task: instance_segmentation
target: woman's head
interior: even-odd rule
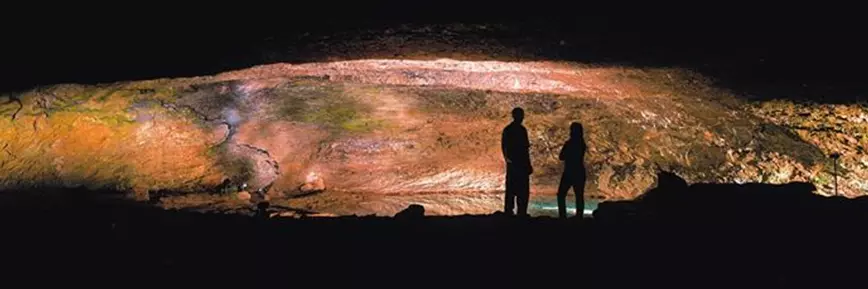
[[[577,122],[573,122],[570,126],[570,137],[573,138],[583,138],[583,125]]]

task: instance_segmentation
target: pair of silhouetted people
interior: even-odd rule
[[[522,124],[524,117],[524,110],[516,107],[512,112],[513,122],[504,128],[502,135],[502,150],[506,165],[506,188],[504,212],[509,215],[516,214],[520,216],[526,216],[528,207],[530,190],[530,175],[534,172],[530,159],[530,147],[527,130]],[[576,196],[576,204],[577,216],[581,217],[584,207],[583,197],[586,172],[584,165],[584,156],[586,147],[583,136],[583,126],[578,123],[572,123],[570,127],[570,139],[565,143],[560,152],[559,159],[565,163],[563,173],[557,195],[559,212],[559,217],[566,218],[566,204],[565,199],[570,187],[574,189]],[[517,211],[513,211],[517,206]]]

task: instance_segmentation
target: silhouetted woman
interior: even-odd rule
[[[566,218],[566,196],[571,186],[576,194],[576,216],[581,218],[584,208],[584,187],[586,179],[586,171],[584,163],[584,157],[586,150],[586,146],[583,134],[583,126],[579,123],[573,122],[570,127],[570,137],[563,146],[559,155],[559,159],[564,162],[564,170],[557,194],[559,217]]]

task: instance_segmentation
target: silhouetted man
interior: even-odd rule
[[[504,128],[502,135],[502,150],[506,164],[506,191],[504,212],[509,215],[513,214],[513,209],[517,203],[517,214],[521,216],[526,216],[528,207],[530,186],[529,181],[529,176],[533,171],[530,160],[528,134],[526,129],[522,124],[524,117],[524,111],[520,108],[516,108],[512,110],[513,122]]]
[[[583,135],[583,126],[579,123],[575,122],[570,125],[570,137],[563,146],[559,155],[559,159],[564,162],[564,171],[560,183],[557,196],[559,217],[566,218],[566,196],[571,186],[576,194],[576,216],[581,218],[584,210],[584,187],[586,180],[586,171],[584,163],[584,157],[586,150],[586,146]]]

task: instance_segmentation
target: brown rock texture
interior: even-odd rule
[[[276,64],[204,77],[116,83],[97,86],[60,85],[0,96],[0,187],[55,186],[113,187],[134,192],[168,190],[192,194],[211,192],[224,179],[247,184],[250,192],[267,189],[271,202],[313,192],[319,194],[285,203],[306,210],[346,214],[360,211],[392,214],[413,202],[423,204],[430,214],[486,213],[498,209],[497,193],[503,189],[503,166],[499,137],[513,107],[525,107],[535,173],[532,177],[534,195],[553,195],[562,169],[556,153],[567,137],[569,122],[582,121],[586,130],[588,179],[587,196],[600,199],[625,199],[635,197],[654,184],[656,169],[672,170],[691,182],[814,182],[823,194],[833,194],[833,171],[828,154],[840,152],[839,193],[853,197],[867,193],[868,160],[864,153],[868,120],[865,104],[830,105],[800,104],[783,101],[748,102],[711,87],[707,80],[691,72],[675,69],[639,69],[623,67],[596,67],[571,63],[436,60],[361,60],[303,64]],[[214,204],[200,197],[167,197],[166,207],[183,207],[184,202],[225,206],[245,205],[222,196]]]

